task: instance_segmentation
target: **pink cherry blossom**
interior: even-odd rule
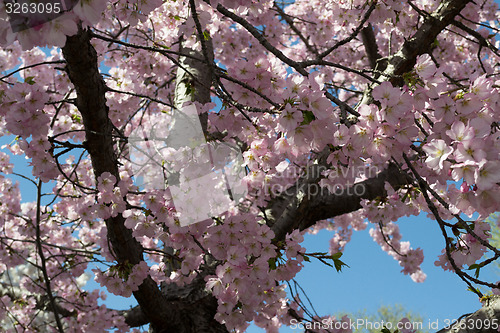
[[[443,140],[435,140],[435,141],[423,147],[424,150],[428,155],[426,162],[428,166],[434,169],[443,169],[443,163],[446,159],[454,150]]]
[[[496,183],[500,182],[500,162],[496,161],[490,161],[482,160],[479,164],[478,170],[476,168],[475,178],[475,182],[477,186],[480,190],[486,190],[490,189],[494,187]]]
[[[0,326],[5,331],[138,332],[128,310],[109,309],[106,292],[135,300],[151,327],[168,327],[174,331],[204,331],[194,314],[202,307],[210,310],[202,323],[218,323],[227,331],[244,332],[252,322],[268,332],[281,332],[281,326],[323,320],[332,324],[349,324],[352,318],[310,313],[303,296],[287,288],[311,261],[330,262],[343,252],[357,251],[349,244],[357,232],[370,226],[372,239],[401,267],[394,270],[421,284],[426,279],[424,251],[408,241],[398,228],[402,217],[426,216],[436,225],[443,250],[435,264],[460,276],[475,288],[483,284],[492,286],[484,275],[474,276],[473,264],[486,265],[499,255],[491,236],[497,231],[484,221],[500,207],[500,130],[500,81],[498,77],[498,5],[492,0],[477,2],[412,0],[411,6],[399,1],[269,1],[242,1],[82,0],[56,17],[27,26],[15,26],[20,17],[6,15],[7,3],[0,2],[0,135],[4,138],[0,159]],[[330,232],[330,240],[313,251],[303,235],[313,236],[323,230]],[[101,288],[90,288],[87,279],[94,279]],[[189,107],[195,109],[199,117],[188,117]],[[186,206],[196,213],[188,222]],[[332,330],[350,333],[351,327]]]

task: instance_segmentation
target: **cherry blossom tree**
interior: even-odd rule
[[[484,302],[484,307],[465,319],[482,319],[484,325],[471,331],[497,331],[496,320],[500,320],[497,282],[480,279],[480,270],[500,257],[500,249],[490,243],[490,225],[485,220],[500,207],[500,112],[497,34],[500,30],[498,5],[492,0],[412,0],[279,1],[205,0],[95,0],[16,3],[6,0],[0,1],[0,113],[1,135],[16,138],[0,152],[0,326],[8,332],[100,332],[113,328],[120,332],[139,332],[138,327],[149,323],[151,332],[244,332],[250,321],[272,333],[291,323],[348,322],[350,318],[312,316],[298,295],[288,296],[286,286],[309,260],[317,259],[340,270],[344,264],[340,258],[353,233],[371,226],[370,236],[401,265],[401,272],[419,284],[427,277],[420,267],[425,255],[420,248],[412,248],[399,232],[397,219],[425,212],[439,226],[443,237],[443,252],[435,264],[456,274]],[[125,312],[106,308],[102,291],[82,289],[91,277],[110,293],[137,299],[138,306]],[[304,233],[323,229],[335,231],[328,253],[311,253],[301,246]],[[17,176],[30,182],[37,198],[32,202],[22,201]],[[33,174],[20,174],[10,159],[15,155],[27,157]],[[347,329],[311,328],[310,332],[352,331]],[[189,121],[187,110],[195,110],[196,126]],[[234,151],[233,163],[225,158]]]

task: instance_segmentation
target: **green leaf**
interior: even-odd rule
[[[189,83],[186,83],[186,94],[192,96],[194,95],[194,90],[193,86]]]
[[[474,276],[479,279],[480,269],[484,266],[480,264],[473,264],[469,266],[468,270],[472,270],[475,269]]]
[[[35,76],[29,76],[30,77],[26,77],[24,80],[25,83],[27,83],[31,85],[35,84],[34,77]]]
[[[295,105],[296,101],[296,98],[294,97],[289,97],[284,100],[284,102],[283,107],[287,105],[285,104],[288,104],[292,106]]]
[[[153,45],[157,47],[160,47],[164,49],[170,49],[170,47],[166,46],[156,42],[154,42]]]
[[[204,38],[206,41],[210,40],[210,35],[208,31],[206,29],[203,33]]]
[[[334,264],[335,268],[338,271],[336,272],[341,272],[343,266],[350,267],[342,261],[338,259],[333,259]]]
[[[306,262],[310,262],[310,258],[306,255],[303,255],[303,257]]]
[[[331,256],[333,260],[340,259],[342,257],[343,253],[342,252],[338,252],[336,253]]]
[[[28,302],[22,299],[16,299],[13,301],[14,303],[15,304],[22,308],[23,307],[29,304],[28,303]]]
[[[82,119],[79,115],[75,114],[73,114],[72,117],[73,121],[75,121],[75,122],[80,124],[82,123]]]
[[[476,294],[478,294],[478,290],[477,289],[473,287],[469,287],[468,289],[467,287],[467,290],[472,292]]]
[[[304,120],[301,123],[301,125],[306,125],[310,123],[314,120],[316,119],[312,111],[306,110],[302,112]]]
[[[275,270],[276,268],[276,259],[274,258],[270,258],[268,261],[268,262],[270,269]]]
[[[343,266],[350,267],[342,261],[340,260],[340,256],[341,258],[343,254],[342,252],[338,252],[332,255],[331,256],[332,259],[336,270],[339,272],[341,271]]]
[[[178,21],[180,20],[180,16],[176,15],[174,15],[173,18]]]

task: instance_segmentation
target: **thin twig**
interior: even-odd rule
[[[43,251],[42,243],[41,238],[41,231],[40,227],[41,219],[41,194],[42,182],[43,181],[39,180],[37,186],[37,196],[36,219],[36,241],[37,251],[40,259],[41,265],[41,269],[44,279],[47,294],[56,322],[59,333],[64,333],[64,331],[61,320],[60,320],[57,306],[52,291],[49,277],[47,272],[46,261]]]
[[[0,80],[3,80],[19,72],[24,70],[42,65],[57,64],[65,63],[65,60],[59,60],[55,61],[51,61],[43,62],[25,66],[18,69],[0,78]]]

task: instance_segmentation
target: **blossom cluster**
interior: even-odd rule
[[[371,237],[402,266],[402,271],[418,283],[426,278],[421,269],[423,251],[404,240],[395,221],[404,216],[415,216],[423,212],[440,223],[461,216],[475,217],[467,224],[474,234],[457,224],[448,240],[453,245],[439,257],[435,264],[451,271],[448,254],[459,268],[473,265],[486,253],[490,227],[482,221],[500,205],[499,81],[494,74],[498,59],[484,44],[498,44],[490,34],[498,29],[496,3],[492,0],[483,1],[480,6],[470,1],[457,19],[487,42],[476,43],[466,39],[452,27],[439,33],[428,53],[417,57],[414,68],[400,76],[389,72],[396,56],[395,46],[405,45],[425,22],[415,7],[430,13],[438,8],[440,1],[413,1],[414,8],[396,0],[377,1],[369,17],[359,25],[371,4],[363,0],[343,1],[297,0],[283,8],[284,14],[278,15],[273,1],[197,1],[194,9],[185,1],[136,0],[100,1],[79,1],[72,11],[30,29],[13,32],[0,1],[0,67],[14,69],[0,81],[0,135],[15,135],[14,143],[5,146],[9,153],[0,152],[0,272],[15,276],[9,283],[20,289],[18,298],[0,297],[0,327],[13,315],[22,326],[33,322],[38,327],[54,320],[48,312],[37,310],[36,297],[47,293],[38,281],[41,253],[47,258],[46,272],[65,309],[76,314],[62,319],[68,331],[98,332],[114,327],[127,331],[123,318],[98,303],[106,298],[103,292],[82,290],[89,261],[108,262],[93,271],[97,281],[112,294],[130,297],[149,275],[156,283],[176,284],[180,288],[201,278],[218,305],[216,319],[230,329],[243,332],[251,321],[270,332],[277,332],[281,324],[290,324],[289,308],[304,316],[300,299],[288,300],[284,282],[293,279],[304,266],[303,232],[296,230],[277,242],[264,208],[284,197],[299,197],[303,192],[286,192],[306,179],[322,189],[334,184],[355,184],[377,176],[360,170],[371,166],[379,174],[392,164],[410,177],[406,185],[394,186],[386,183],[381,196],[367,200],[358,195],[360,210],[318,222],[307,231],[331,230],[330,253],[346,251],[352,234],[372,224]],[[179,97],[172,82],[179,67],[179,46],[205,52],[213,46],[218,78],[212,102],[196,106],[208,116],[207,131],[243,150],[249,207],[237,207],[189,226],[182,226],[172,189],[140,188],[126,143],[141,124],[164,129],[172,118],[171,104]],[[85,148],[85,127],[75,101],[78,94],[61,61],[65,57],[59,49],[32,48],[36,45],[64,46],[68,37],[88,27],[92,32],[92,42],[105,75],[105,96],[113,132],[118,172],[94,174],[91,158]],[[53,187],[54,200],[46,206],[22,201],[19,186],[6,176],[14,173],[11,155],[26,155],[34,177]],[[144,249],[144,261],[115,263],[106,225],[110,220],[122,222]],[[381,61],[374,67],[361,39],[352,32],[368,26],[372,27]],[[195,158],[172,148],[159,164],[175,174]],[[211,192],[201,186],[201,200],[185,200],[200,210],[210,206]],[[220,4],[242,19],[238,24],[221,13]],[[491,31],[471,22],[491,22]],[[348,318],[330,318],[332,323],[346,323]],[[389,76],[380,73],[387,58]],[[14,75],[16,66],[27,67],[19,75]],[[199,40],[198,24],[202,27],[203,41]],[[259,29],[245,29],[244,21]],[[303,66],[302,61],[322,58]],[[110,35],[121,42],[109,42]],[[315,193],[305,199],[314,201]]]
[[[457,240],[452,247],[451,254],[450,254],[453,261],[459,268],[471,266],[483,257],[487,250],[484,244],[481,244],[481,240],[486,241],[490,236],[490,226],[488,223],[480,221],[475,221],[474,226],[474,232],[479,238],[479,240],[470,233],[462,234]],[[441,254],[435,262],[435,265],[441,267],[445,270],[453,270],[451,263],[445,250],[443,249]]]
[[[420,248],[412,249],[409,242],[401,242],[401,236],[398,225],[393,223],[388,223],[377,229],[370,229],[370,234],[376,242],[380,245],[383,250],[396,259],[403,268],[401,272],[407,275],[410,275],[413,281],[418,282],[424,282],[426,275],[421,269],[420,266],[424,259],[423,251]]]
[[[146,262],[142,261],[138,264],[134,265],[122,265],[118,264],[111,267],[104,273],[97,269],[92,269],[96,276],[95,279],[101,286],[106,286],[108,291],[116,295],[119,295],[125,297],[130,297],[134,291],[138,290],[138,287],[148,275],[149,271],[149,267]]]

